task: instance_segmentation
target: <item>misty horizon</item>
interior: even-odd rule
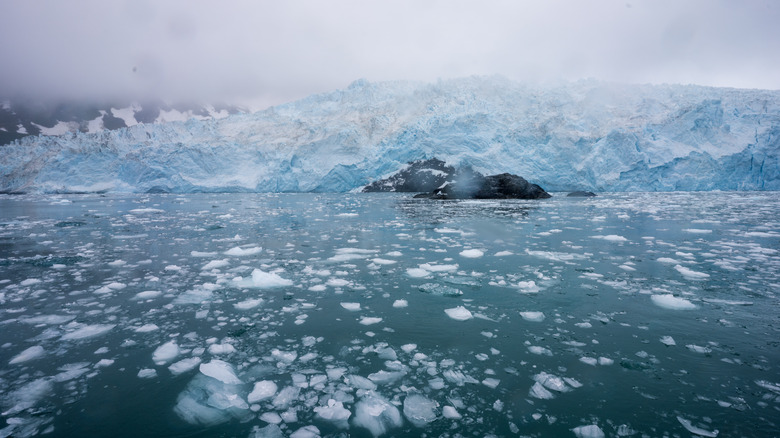
[[[363,2],[343,1],[334,3],[300,2],[280,4],[236,1],[217,5],[206,2],[38,2],[34,4],[7,1],[0,6],[0,35],[7,43],[0,47],[0,99],[22,97],[36,102],[73,101],[93,102],[154,100],[235,103],[261,109],[348,86],[361,77],[372,82],[403,80],[428,82],[459,77],[498,75],[527,84],[594,79],[599,81],[640,84],[691,84],[731,88],[780,89],[778,62],[771,54],[780,52],[780,33],[775,24],[780,15],[780,4],[757,0],[738,4],[722,1],[660,2],[639,1],[559,2],[495,2],[484,4],[465,2]]]

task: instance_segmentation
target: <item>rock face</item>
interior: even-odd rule
[[[450,180],[453,180],[457,170],[452,166],[448,166],[445,162],[436,158],[431,159],[409,162],[406,167],[387,178],[375,181],[363,188],[362,192],[430,192],[440,187]]]
[[[596,195],[595,193],[588,191],[575,191],[568,194],[567,197],[595,197]]]
[[[475,172],[469,175],[436,189],[432,192],[416,195],[415,198],[445,199],[543,199],[552,197],[538,185],[530,183],[520,176],[507,173],[488,176],[487,177]]]

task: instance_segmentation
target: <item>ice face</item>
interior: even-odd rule
[[[409,161],[434,156],[454,164],[468,164],[488,174],[512,171],[549,190],[776,190],[780,187],[776,151],[776,122],[780,109],[778,92],[666,85],[616,85],[585,81],[554,87],[530,87],[494,77],[472,77],[429,84],[396,82],[368,84],[311,97],[254,114],[234,115],[225,119],[137,125],[114,131],[53,137],[28,137],[6,146],[0,160],[0,191],[97,191],[138,192],[157,191],[186,192],[235,191],[288,192],[347,192],[398,170]],[[159,208],[136,208],[136,214],[155,214]],[[342,220],[358,217],[352,212],[340,212]]]

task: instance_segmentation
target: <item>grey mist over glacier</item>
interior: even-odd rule
[[[454,165],[468,165],[486,174],[507,172],[520,175],[548,190],[641,191],[780,190],[780,91],[752,90],[675,85],[626,85],[583,80],[554,86],[527,85],[496,76],[422,82],[370,82],[360,79],[344,89],[316,95],[251,114],[238,114],[218,120],[196,120],[159,124],[142,124],[117,130],[24,138],[2,148],[0,159],[0,192],[65,192],[352,192],[402,169],[408,162],[435,157]]]

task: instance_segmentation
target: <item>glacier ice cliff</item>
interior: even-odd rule
[[[529,86],[498,77],[474,77],[429,83],[356,81],[345,89],[317,95],[252,114],[238,114],[219,120],[142,124],[113,131],[27,137],[0,148],[0,192],[199,192],[220,191],[279,192],[341,192],[355,190],[403,168],[410,161],[438,157],[453,165],[469,165],[483,174],[515,173],[552,191],[780,190],[780,92],[673,85],[623,85],[584,81],[556,86]]]

